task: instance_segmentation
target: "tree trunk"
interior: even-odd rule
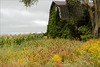
[[[98,30],[100,29],[98,29],[100,25],[100,0],[93,0],[94,10],[92,8],[90,4],[89,5],[89,0],[83,0],[84,4],[87,8],[89,12],[91,21],[92,23],[92,34],[94,35],[93,39],[98,38]]]
[[[91,8],[88,8],[88,9],[90,16],[91,21],[92,25],[92,35],[94,35],[93,31],[94,31],[95,24],[94,23],[94,14]]]
[[[92,25],[92,34],[94,35],[93,39],[98,38],[98,26],[99,20],[97,11],[93,11],[95,12],[93,14],[92,9],[88,9],[90,14]]]
[[[90,18],[92,23],[92,34],[94,35],[93,39],[98,38],[98,27],[100,26],[98,26],[100,22],[100,18],[99,15],[100,17],[99,11],[100,9],[97,8],[100,8],[99,3],[97,0],[94,0],[93,5],[94,3],[94,12],[92,9],[90,5],[89,4],[88,10],[90,14]]]
[[[97,38],[98,38],[98,29],[99,17],[97,9],[96,10],[95,8],[95,12],[94,21],[95,19],[94,24],[95,24],[93,34],[94,32],[94,37],[95,35],[94,39]],[[97,8],[97,6],[95,7]]]
[[[94,0],[94,9],[95,7],[94,14],[94,31],[93,32],[95,37],[93,37],[95,38],[93,39],[98,38],[98,26],[100,22],[99,21],[99,9],[100,5],[99,7],[100,2],[98,0]]]
[[[100,0],[99,0],[98,5],[98,9],[99,21],[98,26],[99,24],[98,28],[99,26],[98,30],[98,34],[99,36],[97,37],[100,37]]]

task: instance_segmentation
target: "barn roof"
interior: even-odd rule
[[[55,7],[60,7],[58,8],[59,10],[59,14],[60,18],[64,18],[63,19],[67,17],[68,13],[67,11],[66,2],[64,1],[53,1],[51,7],[51,9],[53,4],[57,6]]]
[[[67,18],[68,14],[69,15],[67,6],[66,5],[66,1],[53,1],[51,6],[54,4],[56,5],[57,8],[58,6],[59,14],[60,18],[64,19]],[[82,16],[81,15],[82,12],[81,5],[78,9],[77,7],[78,13],[78,15]],[[53,7],[51,7],[51,8],[52,8]],[[80,10],[80,11],[79,12],[79,10]],[[79,18],[80,18],[80,17],[79,16]]]
[[[55,4],[59,6],[62,5],[60,6],[65,5],[66,5],[66,2],[64,1],[54,1]]]
[[[66,5],[66,2],[64,1],[53,1],[56,5],[61,6]],[[93,3],[92,2],[88,3],[91,5],[89,6],[93,6]]]
[[[60,17],[64,19],[65,18],[66,18],[68,14],[67,10],[68,11],[67,7],[66,6],[66,1],[53,1],[51,7],[52,9],[52,5],[55,4],[57,8],[58,6],[59,8],[59,13]],[[79,8],[77,8],[78,14],[80,19],[82,17],[80,17],[82,13],[82,6],[80,4]],[[93,3],[90,3],[91,6],[93,6]]]

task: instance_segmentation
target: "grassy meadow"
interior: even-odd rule
[[[63,39],[59,38],[53,39],[48,39],[42,34],[23,34],[25,35],[20,35],[0,36],[0,67],[100,67],[100,39],[96,39],[94,40],[90,39],[89,41],[85,42],[79,41],[78,37],[77,39],[73,38],[73,40],[69,39]]]

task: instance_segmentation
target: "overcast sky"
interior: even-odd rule
[[[40,0],[37,2],[38,3],[34,5],[29,8],[26,8],[23,3],[20,3],[19,0],[0,0],[0,35],[11,34],[17,34],[22,33],[20,34],[27,33],[31,33],[38,32],[36,33],[42,32],[46,32],[47,28],[48,21],[49,17],[49,11],[52,0]],[[66,1],[64,0],[56,0],[59,1]]]

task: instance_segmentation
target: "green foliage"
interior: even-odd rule
[[[45,35],[43,36],[47,36],[47,32],[43,33]]]
[[[70,17],[74,18],[72,19],[77,22],[78,18],[78,11],[80,15],[79,9],[81,5],[80,1],[78,0],[66,0],[66,5],[67,3],[66,8],[67,6],[68,17],[72,16]],[[80,11],[81,11],[81,10],[80,9]]]
[[[49,35],[53,38],[59,37],[63,38],[67,38],[70,37],[71,38],[75,36],[74,33],[75,33],[75,29],[74,22],[70,16],[71,21],[70,19],[69,21],[69,18],[65,19],[63,19],[57,23],[57,26],[56,24],[54,28],[54,26],[50,27],[49,31]]]
[[[14,43],[18,44],[19,46],[23,40],[24,42],[24,37],[20,36],[19,37],[15,37],[14,39]]]
[[[0,47],[4,46],[1,44],[4,44],[4,38],[2,37],[0,37]]]
[[[62,39],[63,38],[70,38],[74,37],[75,29],[74,25],[74,21],[72,20],[68,20],[72,18],[68,18],[66,19],[61,21],[62,24],[64,21],[64,26],[63,24],[61,29],[63,30],[60,31]]]
[[[87,8],[82,5],[81,4],[79,0],[66,0],[67,4],[66,6],[67,8],[68,16],[67,14],[66,19],[64,19],[60,18],[59,14],[59,10],[57,9],[56,11],[54,3],[51,7],[50,14],[49,23],[47,27],[47,31],[48,37],[50,36],[52,38],[60,37],[61,38],[74,38],[72,37],[76,38],[77,37],[83,40],[87,40],[89,38],[87,37],[92,37],[91,32],[92,28],[91,30],[92,26],[90,20],[89,12],[88,12]],[[83,33],[84,32],[86,33]]]
[[[59,35],[56,34],[59,34],[59,28],[58,24],[60,20],[58,8],[56,12],[55,10],[55,5],[51,10],[50,20],[49,24],[50,23],[47,27],[48,27],[47,31],[48,33],[46,34],[51,34],[49,35],[53,38],[55,38]]]
[[[83,25],[85,26],[80,26],[78,29],[78,33],[80,34],[80,38],[83,40],[88,40],[88,39],[93,37],[92,33],[91,28],[88,27],[90,26]]]
[[[84,35],[91,34],[91,29],[90,31],[89,27],[84,25],[84,26],[79,27],[78,29],[79,33],[83,34]]]
[[[26,7],[30,7],[31,5],[35,5],[33,4],[35,3],[39,0],[22,0],[20,1],[24,3]]]
[[[8,44],[8,46],[12,44],[22,45],[21,44],[22,42],[27,41],[39,39],[42,39],[44,37],[43,33],[39,34],[28,34],[20,35],[8,36],[1,36],[0,39],[0,44],[1,48],[4,44]]]

